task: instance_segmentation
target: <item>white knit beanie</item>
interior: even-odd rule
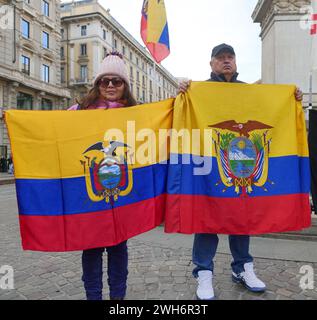
[[[120,77],[130,86],[130,83],[127,69],[124,61],[121,54],[116,52],[112,52],[108,54],[107,55],[102,62],[97,74],[94,83],[94,87],[100,79],[105,75],[110,74],[116,75]]]

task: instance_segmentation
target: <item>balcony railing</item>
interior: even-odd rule
[[[75,80],[75,84],[81,85],[82,84],[88,84],[88,79],[86,78],[80,78]]]

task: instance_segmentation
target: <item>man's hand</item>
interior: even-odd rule
[[[303,99],[303,92],[299,89],[301,88],[296,87],[295,94],[295,99],[298,101],[302,101]]]
[[[178,90],[178,94],[181,93],[185,93],[188,89],[190,85],[191,81],[192,80],[184,80],[180,82],[179,85]]]

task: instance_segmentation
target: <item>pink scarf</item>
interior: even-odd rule
[[[95,104],[87,108],[89,109],[87,110],[92,109],[108,109],[125,107],[125,104],[122,103],[117,101],[112,101],[98,100]],[[78,104],[72,106],[67,110],[78,110]]]

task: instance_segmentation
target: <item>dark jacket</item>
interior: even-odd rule
[[[217,75],[215,73],[211,72],[211,77],[206,81],[217,82],[227,82],[223,74]],[[230,82],[237,83],[245,83],[239,80],[237,80],[238,75],[237,71],[233,76]]]

